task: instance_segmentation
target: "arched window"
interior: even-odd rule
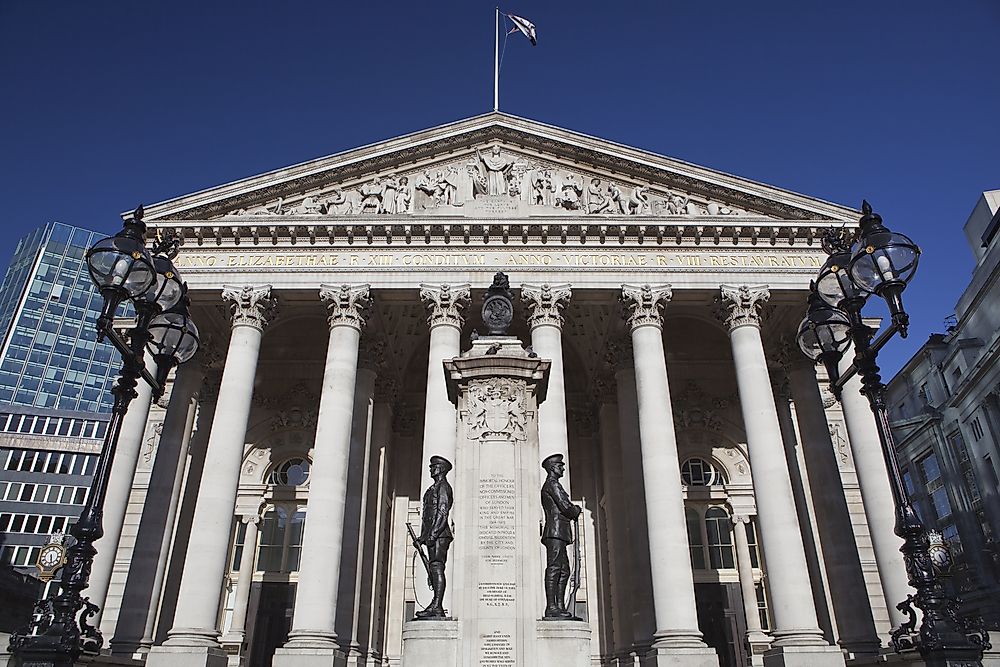
[[[714,569],[726,569],[735,567],[732,530],[732,522],[727,512],[718,506],[709,508],[706,513],[705,518],[710,566]]]
[[[270,476],[270,483],[279,486],[290,486],[295,487],[304,485],[309,476],[310,465],[308,461],[301,457],[295,457],[287,460],[275,467]]]
[[[688,507],[685,511],[688,539],[692,569],[706,570],[706,563],[701,531],[701,522],[700,517],[697,511]]]
[[[265,512],[261,520],[257,569],[261,571],[285,573],[299,571],[303,531],[306,513],[305,509],[277,506]]]
[[[681,473],[682,481],[685,486],[715,486],[725,484],[726,481],[721,471],[712,463],[704,459],[697,457],[693,457],[685,460],[681,467]]]

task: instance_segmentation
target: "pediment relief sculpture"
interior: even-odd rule
[[[434,214],[480,216],[492,213],[516,216],[569,214],[595,216],[723,216],[746,215],[747,211],[657,184],[629,182],[571,168],[555,162],[513,152],[495,144],[458,159],[413,169],[381,173],[360,182],[339,183],[293,197],[279,198],[263,204],[233,210],[221,217],[282,216],[330,216]]]

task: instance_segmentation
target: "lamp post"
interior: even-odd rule
[[[97,552],[94,544],[103,534],[103,508],[111,469],[124,417],[132,400],[136,395],[135,388],[140,378],[151,386],[155,397],[162,396],[167,375],[173,367],[190,359],[199,347],[198,331],[188,314],[187,289],[170,260],[176,255],[178,243],[175,239],[156,241],[150,249],[146,248],[145,227],[141,205],[116,235],[99,241],[85,253],[90,275],[105,301],[97,323],[98,340],[108,339],[121,354],[123,365],[112,393],[114,398],[112,412],[86,502],[79,518],[68,532],[74,539],[68,550],[58,583],[46,598],[36,603],[32,619],[25,629],[11,636],[9,649],[14,656],[12,666],[73,665],[82,653],[97,654],[104,640],[98,629],[88,622],[100,609],[81,593],[87,588],[94,556]],[[134,303],[137,315],[135,325],[123,336],[114,329],[115,312],[125,300]],[[144,355],[147,347],[156,363],[155,376],[144,365]]]
[[[909,319],[902,302],[902,293],[916,271],[921,249],[907,237],[887,230],[880,216],[864,201],[858,231],[836,230],[824,237],[823,245],[829,256],[811,287],[807,313],[798,330],[797,339],[803,354],[826,367],[834,394],[839,399],[845,383],[856,374],[861,375],[861,390],[872,410],[890,482],[896,514],[894,533],[904,540],[902,550],[909,583],[916,592],[896,605],[909,619],[890,633],[896,652],[916,648],[929,666],[981,663],[983,650],[991,647],[981,619],[959,616],[957,600],[944,584],[953,565],[951,554],[938,533],[927,530],[915,510],[902,478],[886,408],[886,385],[882,382],[877,361],[878,352],[896,334],[906,338]],[[881,335],[864,323],[861,311],[871,293],[882,297],[889,309],[892,324]],[[841,376],[838,371],[838,363],[849,346],[854,345],[853,365]],[[918,629],[915,606],[922,614]]]

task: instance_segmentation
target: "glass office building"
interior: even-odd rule
[[[96,342],[95,326],[102,307],[102,299],[90,280],[84,259],[85,251],[105,235],[52,221],[21,239],[0,288],[0,403],[72,411],[81,413],[110,412],[113,399],[110,390],[118,371],[119,360],[111,344]]]

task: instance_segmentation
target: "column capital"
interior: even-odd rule
[[[644,326],[655,326],[662,329],[662,312],[666,305],[672,298],[672,287],[667,284],[653,286],[646,284],[639,286],[623,284],[622,289],[621,300],[628,310],[626,320],[631,330]]]
[[[760,326],[761,318],[761,310],[770,297],[768,285],[720,285],[720,303],[722,307],[721,317],[730,331],[742,326]]]
[[[742,513],[737,513],[733,512],[730,517],[732,522],[735,526],[742,524],[749,524],[751,520],[751,515]]]
[[[371,304],[369,284],[352,284],[333,285],[321,284],[319,292],[320,299],[326,303],[328,312],[328,322],[330,327],[341,326],[349,326],[355,328],[359,331],[363,329],[369,315]]]
[[[561,328],[564,320],[561,311],[568,305],[572,295],[571,284],[550,285],[546,283],[541,285],[534,285],[522,284],[521,289],[521,300],[529,309],[528,323],[531,328],[543,325],[551,325]]]
[[[463,324],[463,311],[469,306],[471,298],[471,287],[468,283],[456,285],[445,283],[439,285],[425,284],[420,284],[420,297],[428,311],[428,325],[432,327],[443,324],[447,324],[461,328]]]
[[[263,332],[269,322],[273,320],[277,313],[277,297],[271,294],[272,285],[242,285],[238,286],[224,285],[222,292],[223,301],[230,302],[232,322],[232,327],[249,326]]]

